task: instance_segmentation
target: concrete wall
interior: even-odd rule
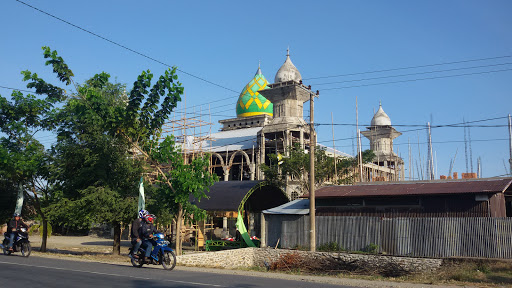
[[[392,263],[400,265],[405,271],[416,272],[434,271],[439,268],[442,263],[441,259],[399,257],[342,253],[314,252],[282,249],[262,248],[243,248],[241,249],[236,249],[213,252],[198,253],[179,256],[177,258],[177,264],[187,266],[195,266],[219,268],[238,268],[259,266],[260,267],[265,267],[265,263],[270,264],[278,259],[282,255],[292,253],[297,253],[301,255],[309,257],[315,261],[319,262],[332,263],[332,261],[356,261],[360,260],[365,261],[366,264],[376,268],[385,267]]]

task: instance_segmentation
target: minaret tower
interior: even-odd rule
[[[392,127],[390,117],[383,111],[381,103],[379,103],[379,108],[371,120],[371,126],[365,131],[361,132],[370,142],[370,149],[374,152],[375,156],[373,163],[378,166],[384,168],[393,169],[395,173],[387,173],[389,177],[385,177],[389,180],[399,180],[401,172],[403,174],[403,161],[393,150],[393,139],[394,139],[402,134]]]
[[[260,162],[270,164],[266,155],[279,153],[285,156],[289,155],[289,148],[298,143],[302,149],[308,149],[310,135],[309,126],[303,118],[303,106],[305,102],[309,101],[312,92],[309,88],[302,84],[302,78],[300,73],[291,60],[288,48],[285,62],[278,71],[275,76],[274,83],[268,85],[269,89],[261,90],[258,92],[273,103],[273,118],[269,124],[265,125],[259,134]],[[286,188],[288,196],[293,199],[303,192],[294,190],[292,181],[288,181],[288,184]]]

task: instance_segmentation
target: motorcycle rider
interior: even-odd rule
[[[151,214],[149,214],[145,216],[140,229],[139,230],[139,236],[143,239],[142,242],[142,246],[145,250],[145,254],[143,260],[143,261],[148,258],[149,258],[152,251],[153,243],[153,234],[158,233],[158,232],[155,227],[154,228],[153,222],[156,217]]]
[[[141,209],[138,213],[138,218],[136,219],[132,222],[131,231],[131,243],[133,248],[130,257],[134,258],[138,258],[137,253],[142,243],[142,241],[139,233],[144,217],[145,217],[150,214],[147,210]]]
[[[12,247],[14,242],[15,237],[19,231],[23,228],[28,229],[28,225],[24,223],[21,219],[20,214],[16,213],[14,213],[13,217],[14,218],[9,221],[7,226],[8,226],[7,230],[9,239],[8,249],[9,251],[13,251]]]

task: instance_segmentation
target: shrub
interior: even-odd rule
[[[336,242],[328,242],[318,246],[317,251],[326,252],[336,252],[341,251],[344,249]]]
[[[370,244],[363,248],[362,251],[367,253],[376,254],[377,254],[379,250],[379,246],[377,244],[371,243]]]

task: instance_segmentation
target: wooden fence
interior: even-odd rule
[[[399,256],[428,257],[470,257],[493,258],[512,258],[512,218],[440,218],[409,218],[405,217],[395,218],[386,218],[359,216],[316,216],[316,238],[317,248],[327,243],[335,242],[347,251],[364,251],[370,247],[384,254]],[[272,247],[278,244],[283,248],[309,247],[309,216],[295,215],[265,215],[267,245]]]

